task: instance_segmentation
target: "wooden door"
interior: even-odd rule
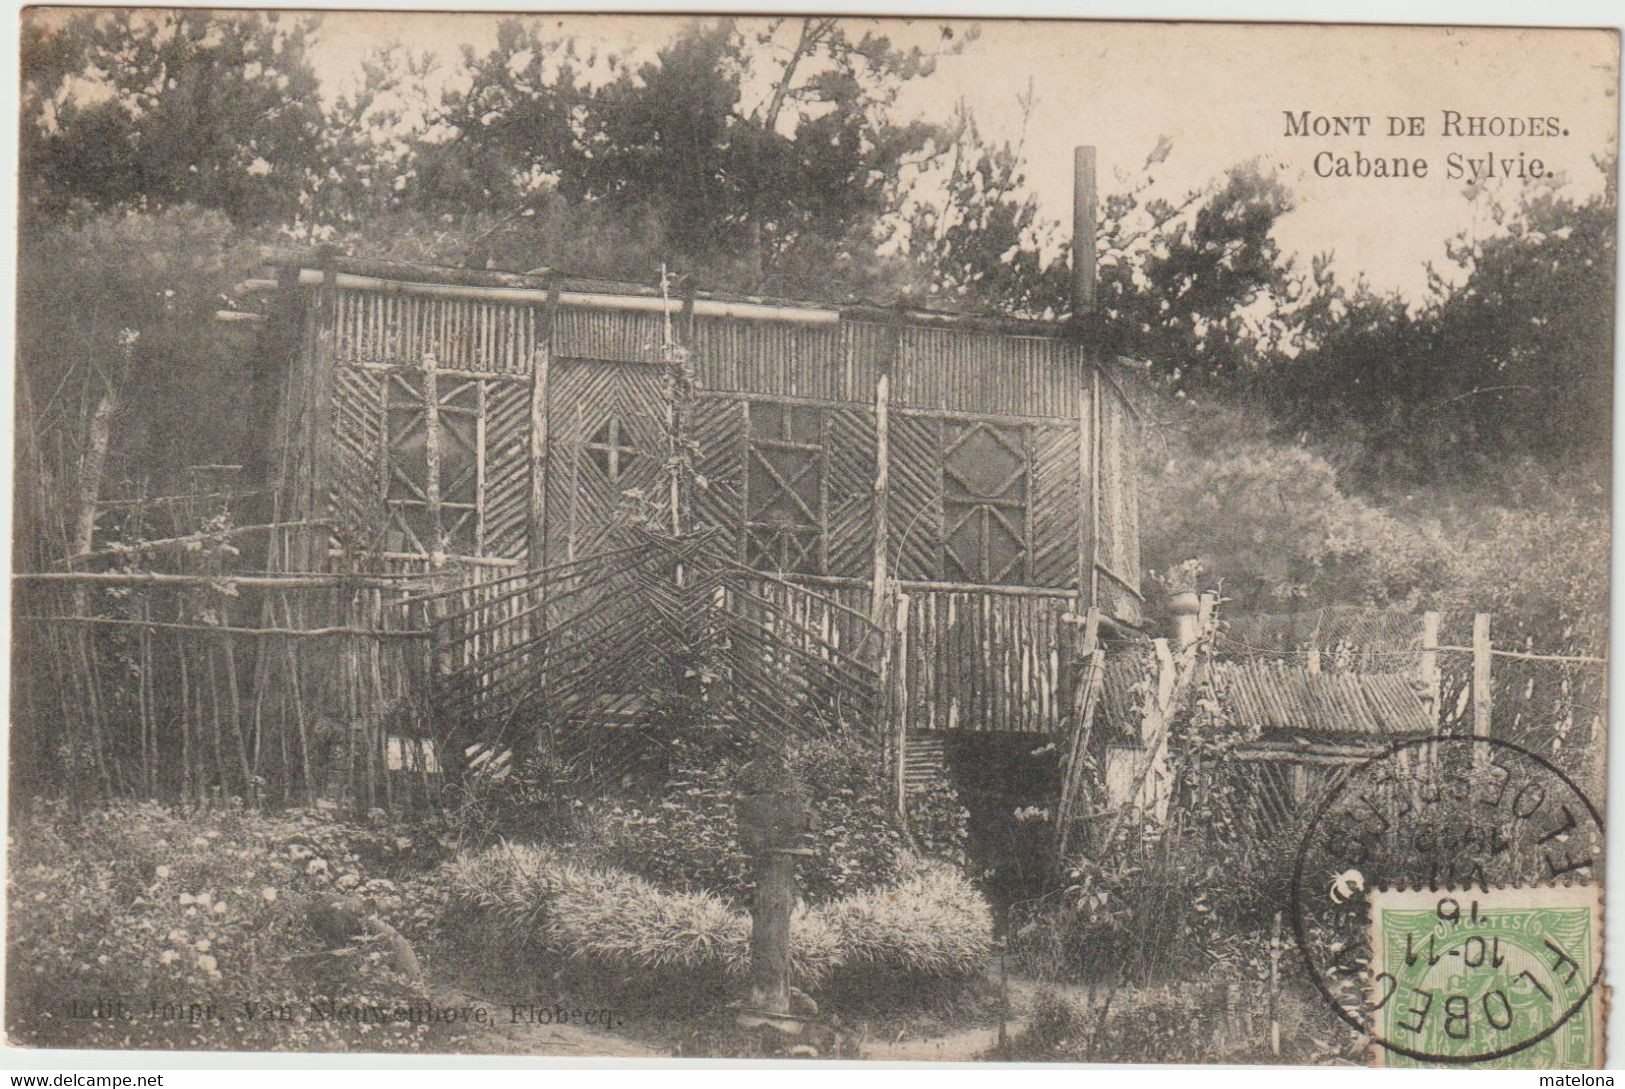
[[[658,365],[568,360],[556,363],[549,387],[549,412],[546,475],[546,563],[554,564],[585,555],[603,546],[603,537],[617,508],[638,492],[652,501],[665,478],[661,468],[666,455],[667,383]]]

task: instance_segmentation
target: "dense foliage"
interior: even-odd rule
[[[473,841],[514,838],[571,845],[579,857],[633,874],[668,888],[698,890],[747,905],[754,885],[754,860],[739,838],[737,811],[746,759],[715,730],[666,731],[639,748],[660,755],[660,774],[641,789],[593,791],[567,770],[549,766],[544,758],[531,759],[516,774],[472,787],[457,819]],[[815,853],[798,864],[799,891],[810,902],[817,903],[893,882],[916,849],[946,862],[963,863],[968,818],[954,791],[944,788],[918,799],[911,809],[915,835],[904,835],[890,814],[881,769],[871,749],[855,738],[832,737],[793,745],[786,757],[791,774],[808,787],[811,827],[805,843]]]

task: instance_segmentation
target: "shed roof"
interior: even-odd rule
[[[1232,722],[1267,736],[1285,734],[1331,737],[1354,737],[1380,741],[1431,733],[1435,727],[1416,688],[1415,675],[1404,673],[1328,672],[1312,673],[1307,667],[1285,662],[1257,659],[1211,662],[1211,678],[1216,697]]]
[[[302,282],[317,282],[327,270],[353,280],[374,282],[357,286],[419,285],[451,291],[478,292],[521,299],[543,300],[555,288],[568,295],[645,299],[658,306],[663,301],[660,289],[650,284],[575,276],[561,270],[539,269],[522,272],[474,269],[335,255],[330,252],[266,248],[265,259],[298,275]],[[1073,335],[1074,327],[1069,320],[1029,319],[997,314],[951,311],[917,305],[908,299],[884,304],[868,300],[812,301],[743,293],[695,290],[690,293],[697,306],[708,304],[739,317],[766,317],[771,310],[783,320],[825,321],[902,319],[911,323],[945,325],[1016,335],[1060,338]]]
[[[1437,728],[1419,687],[1420,618],[1393,611],[1342,609],[1280,615],[1229,617],[1215,641],[1212,656],[1204,660],[1205,682],[1224,717],[1238,728],[1263,739],[1300,738],[1385,744],[1399,738],[1431,734]],[[1102,692],[1103,735],[1116,744],[1136,744],[1149,678],[1156,673],[1155,657],[1149,643],[1119,642],[1108,652]]]

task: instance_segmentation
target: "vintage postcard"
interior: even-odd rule
[[[4,1039],[18,1061],[64,1049],[625,1057],[1590,1068],[1605,1061],[1604,856],[1620,40],[1614,30],[1007,20],[32,7],[22,14]]]

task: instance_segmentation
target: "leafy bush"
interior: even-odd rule
[[[876,968],[895,972],[942,977],[962,976],[975,971],[989,954],[992,919],[987,903],[958,870],[940,863],[916,863],[911,859],[904,876],[896,885],[872,888],[813,909],[812,917],[832,931],[843,969]]]
[[[645,878],[663,887],[706,890],[740,902],[748,901],[754,887],[754,860],[741,843],[737,824],[738,780],[745,763],[738,753],[706,736],[678,736],[665,736],[660,747],[667,761],[661,783],[647,794],[581,799],[570,781],[537,757],[506,781],[471,795],[458,820],[476,842],[500,837],[569,845],[577,856]],[[807,901],[816,903],[899,880],[906,855],[913,849],[959,864],[964,858],[967,816],[953,791],[944,784],[913,799],[914,841],[898,829],[888,809],[887,790],[875,752],[853,737],[834,737],[803,742],[788,753],[790,769],[808,789],[813,828],[806,841],[815,854],[799,866],[800,888]]]
[[[506,944],[596,962],[615,969],[741,976],[749,970],[750,916],[709,891],[670,891],[639,876],[571,861],[559,848],[513,844],[461,855],[446,866],[454,903]],[[991,916],[984,901],[960,873],[943,863],[907,858],[901,881],[817,906],[799,905],[791,921],[792,972],[803,984],[816,985],[845,970],[882,970],[918,976],[957,977],[977,971],[991,948]]]
[[[1317,604],[1408,604],[1443,590],[1450,578],[1451,547],[1437,521],[1420,513],[1408,516],[1341,489],[1335,465],[1315,450],[1270,439],[1272,420],[1259,412],[1209,404],[1178,413],[1178,428],[1163,433],[1166,443],[1152,445],[1144,462],[1142,510],[1143,552],[1147,567],[1164,573],[1191,559],[1218,580],[1239,611],[1271,611]]]
[[[334,956],[306,922],[306,909],[315,896],[336,892],[357,900],[406,929],[427,921],[409,886],[424,845],[403,829],[381,821],[346,826],[317,811],[267,815],[238,809],[183,813],[150,804],[125,804],[76,816],[51,805],[14,825],[8,871],[8,1027],[12,1040],[39,1046],[113,1046],[147,1048],[414,1049],[434,1045],[442,1027],[421,1023],[368,1024],[321,1019],[315,1003],[395,1007],[415,997],[412,983],[390,970],[386,953],[363,945],[349,955]],[[129,1018],[75,1018],[66,1003],[112,997],[130,1004]],[[154,1001],[214,1008],[214,1019],[166,1018],[147,1004]]]

